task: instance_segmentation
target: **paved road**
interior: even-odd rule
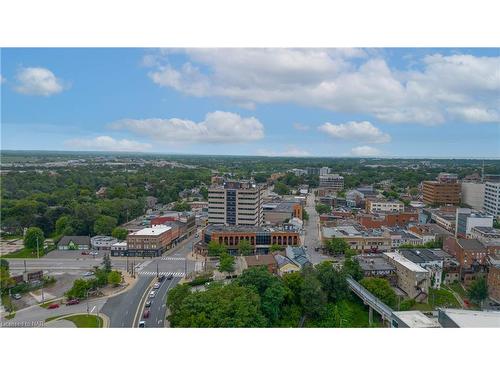
[[[140,304],[144,294],[154,277],[139,277],[139,278],[133,287],[126,292],[114,297],[109,298],[103,307],[101,311],[110,318],[110,327],[115,328],[128,328],[133,327],[134,321],[138,307]]]
[[[166,310],[167,312],[166,302],[166,298],[168,291],[176,285],[182,278],[174,278],[170,280],[163,280],[161,287],[157,291],[155,298],[151,299],[150,314],[149,318],[145,319],[147,328],[160,328],[165,326]],[[139,321],[143,318],[139,317]],[[141,317],[143,312],[141,311]]]
[[[15,270],[24,270],[26,265],[26,270],[41,270],[39,269],[50,271],[81,271],[90,270],[95,266],[100,266],[102,262],[102,258],[96,258],[95,259],[91,258],[76,258],[72,259],[64,258],[51,258],[29,259],[8,259],[9,263],[10,269]],[[113,268],[125,270],[127,261],[126,259],[118,258],[111,258]],[[144,261],[145,260],[137,258],[136,264]]]
[[[310,260],[313,264],[317,264],[323,261],[327,260],[332,258],[315,251],[314,250],[315,248],[321,246],[321,243],[319,231],[319,216],[315,208],[315,197],[312,191],[307,197],[306,202],[306,210],[309,216],[309,220],[305,223],[305,244],[307,247],[306,251],[308,255]]]

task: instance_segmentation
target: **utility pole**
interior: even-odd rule
[[[156,275],[158,279],[159,276],[159,266],[157,261],[156,266],[157,270],[156,268]]]
[[[38,236],[36,236],[37,252],[37,256],[38,260],[40,258],[39,255],[39,241]]]
[[[86,294],[86,301],[87,317],[89,314],[89,302],[88,298],[89,296],[89,292],[87,289]]]

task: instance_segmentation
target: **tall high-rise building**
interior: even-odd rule
[[[461,199],[463,203],[477,210],[483,210],[484,200],[485,184],[477,182],[462,182],[461,187]]]
[[[488,213],[497,217],[500,216],[500,182],[491,182],[485,182],[484,201],[484,210]]]
[[[265,186],[256,184],[251,181],[226,181],[223,185],[211,186],[208,191],[208,220],[209,224],[235,225],[247,225],[258,226],[263,224],[263,215],[262,202],[265,190]]]

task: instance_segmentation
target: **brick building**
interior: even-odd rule
[[[395,213],[386,213],[364,214],[359,214],[357,217],[358,222],[364,227],[370,229],[381,228],[382,226],[389,227],[406,227],[409,223],[418,222],[418,212],[397,212]]]

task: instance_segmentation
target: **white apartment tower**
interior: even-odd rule
[[[247,181],[229,181],[221,185],[213,186],[208,189],[208,220],[209,224],[235,225],[242,225],[259,226],[263,224],[263,215],[262,202],[265,190],[264,186]]]
[[[485,182],[484,201],[484,209],[487,213],[496,217],[500,217],[500,182]]]

